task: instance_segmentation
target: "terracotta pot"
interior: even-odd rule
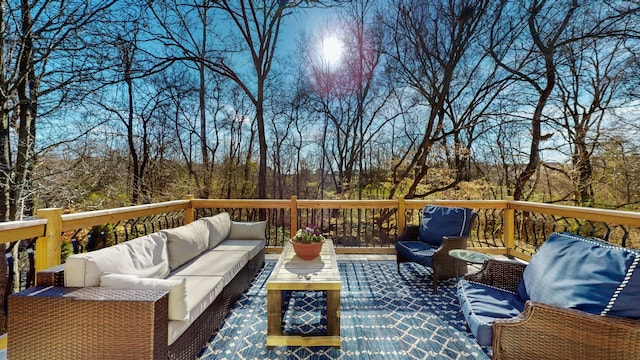
[[[294,251],[298,257],[304,260],[312,260],[320,254],[324,241],[320,242],[314,242],[306,244],[307,243],[301,243],[290,240],[293,247]]]

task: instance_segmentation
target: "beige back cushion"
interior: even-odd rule
[[[162,230],[161,233],[165,234],[167,239],[167,245],[170,270],[173,270],[195,257],[209,248],[210,226],[208,222],[202,220],[198,220],[191,223],[175,228]]]
[[[223,212],[214,216],[202,218],[200,219],[208,224],[210,230],[209,235],[209,241],[208,248],[211,249],[215,248],[217,245],[228,238],[231,228],[231,222],[229,214],[227,212]]]
[[[254,222],[238,222],[232,221],[231,230],[229,235],[229,239],[236,240],[264,240],[266,237],[265,231],[266,229],[266,221]]]
[[[106,248],[87,253],[71,255],[65,262],[65,286],[72,287],[99,286],[101,274],[105,272],[134,275],[141,277],[154,278],[165,278],[169,273],[169,264],[167,248],[167,237],[161,233],[154,233]]]

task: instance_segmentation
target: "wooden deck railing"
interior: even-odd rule
[[[471,207],[479,214],[472,228],[471,246],[488,253],[512,256],[527,260],[553,231],[565,231],[602,238],[617,245],[640,248],[640,213],[504,200],[479,201],[463,200],[361,200],[299,200],[295,197],[284,200],[215,200],[196,199],[190,198],[154,204],[62,215],[62,209],[40,209],[37,213],[39,220],[0,223],[0,242],[5,243],[26,240],[35,251],[35,271],[60,264],[68,253],[87,251],[111,245],[162,229],[175,227],[202,217],[228,210],[233,220],[252,221],[268,219],[267,247],[269,251],[276,252],[298,227],[313,224],[321,227],[336,243],[337,251],[343,253],[394,253],[394,240],[408,224],[419,224],[422,209],[425,204]],[[18,280],[16,288],[25,281]]]
[[[295,197],[283,200],[207,200],[189,198],[154,204],[62,215],[62,209],[41,209],[37,211],[38,220],[0,223],[0,243],[14,245],[8,255],[14,254],[13,267],[9,272],[17,291],[34,284],[33,272],[60,264],[69,253],[90,251],[167,228],[171,228],[224,211],[229,212],[233,220],[246,221],[267,220],[267,251],[278,252],[284,243],[299,227],[311,224],[317,225],[333,239],[338,253],[395,253],[394,242],[405,226],[419,224],[422,209],[426,203],[474,208],[478,216],[472,227],[470,246],[488,253],[505,255],[527,260],[553,231],[566,231],[586,236],[598,237],[617,245],[640,249],[640,213],[506,200],[479,201],[427,200],[299,200]],[[7,338],[0,336],[0,350]]]

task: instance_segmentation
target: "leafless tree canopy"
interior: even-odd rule
[[[31,216],[34,208],[58,206],[71,211],[176,199],[188,194],[209,198],[392,198],[396,197],[499,198],[510,194],[516,198],[609,207],[632,207],[638,204],[638,37],[640,4],[635,1],[601,1],[597,2],[542,0],[516,1],[281,1],[102,1],[28,2],[0,1],[1,128],[0,203],[2,221]],[[310,34],[291,30],[313,14],[331,15]]]

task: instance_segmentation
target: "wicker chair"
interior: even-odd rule
[[[492,347],[493,359],[640,359],[640,321],[616,317],[596,315],[573,309],[564,308],[527,300],[524,311],[517,317],[494,321],[492,327]],[[465,279],[471,281],[514,292],[516,292],[526,265],[521,263],[491,259],[485,262],[482,269],[476,273],[466,275]]]
[[[448,251],[454,249],[466,249],[471,224],[476,215],[471,209],[428,205],[424,207],[422,224],[415,226],[406,226],[402,234],[396,239],[397,265],[398,272],[400,272],[400,264],[406,262],[412,262],[420,264],[431,269],[433,278],[434,292],[437,293],[438,285],[438,280],[452,278],[466,273],[466,266],[464,262],[456,261],[448,255]]]

